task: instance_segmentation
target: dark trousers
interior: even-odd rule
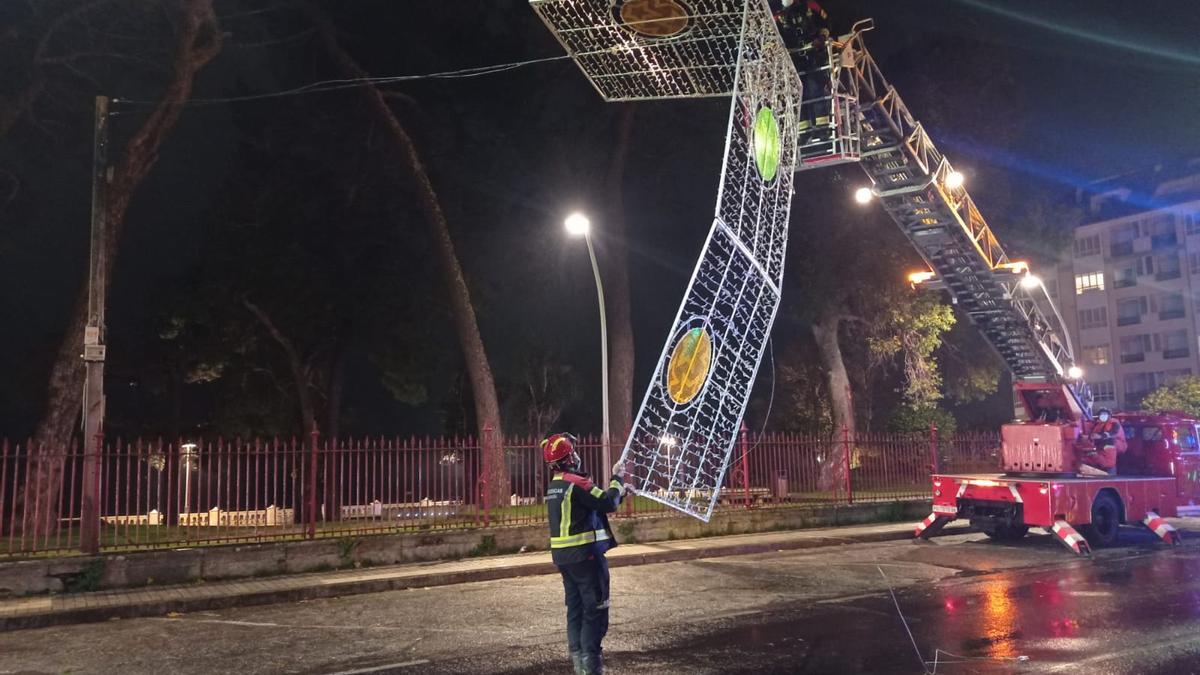
[[[816,70],[820,64],[810,63],[805,66],[811,70],[806,71],[802,77],[804,105],[803,106],[802,115],[811,125],[816,123],[816,118],[830,115],[829,86],[830,80],[829,71]]]
[[[608,630],[609,612],[609,573],[606,559],[603,554],[597,554],[586,560],[557,567],[563,579],[567,612],[567,636],[570,651],[591,655],[601,654],[601,643]]]

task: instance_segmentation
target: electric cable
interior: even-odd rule
[[[374,76],[323,80],[284,90],[239,96],[204,98],[191,98],[185,103],[185,107],[195,107],[260,100],[326,92],[369,85],[383,85],[424,80],[469,78],[495,74],[529,66],[613,53],[613,48],[531,59],[429,73],[393,76]],[[674,41],[670,44],[674,47],[684,44],[726,40],[731,36],[719,34]],[[159,102],[117,97],[113,97],[113,103],[130,106],[156,106]],[[654,45],[625,45],[625,49],[632,51],[649,48]]]

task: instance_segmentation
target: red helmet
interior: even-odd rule
[[[550,463],[558,462],[574,453],[574,447],[577,439],[569,433],[558,433],[550,436],[543,440],[541,445],[545,462]]]

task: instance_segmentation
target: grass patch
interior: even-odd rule
[[[479,557],[496,555],[501,552],[493,535],[483,535],[477,545],[467,552],[466,557]]]
[[[354,566],[354,554],[361,542],[361,539],[352,537],[342,537],[337,540],[338,555],[341,567],[346,568]]]
[[[63,576],[64,589],[69,593],[93,592],[99,590],[105,567],[105,562],[103,558],[97,558],[87,562],[78,573]]]

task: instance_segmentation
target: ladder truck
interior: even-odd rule
[[[955,519],[966,519],[995,539],[1017,539],[1033,527],[1046,528],[1076,554],[1114,542],[1121,523],[1143,523],[1167,542],[1178,543],[1177,533],[1163,520],[1194,500],[1200,467],[1196,420],[1180,414],[1117,414],[1131,443],[1118,460],[1117,475],[1081,477],[1075,449],[1091,419],[1091,395],[1075,360],[1065,323],[1043,284],[1024,261],[1010,259],[972,199],[963,181],[882,73],[863,42],[874,23],[864,19],[840,37],[789,49],[777,30],[767,0],[529,0],[532,7],[605,101],[626,101],[733,96],[716,217],[671,335],[668,341],[622,457],[640,469],[645,495],[706,520],[712,510],[778,303],[793,173],[853,162],[862,168],[872,184],[862,196],[879,201],[929,267],[909,277],[911,283],[942,290],[981,332],[1013,375],[1015,403],[1025,419],[1002,426],[1002,463],[993,474],[932,474],[933,512],[915,528],[916,537],[927,538]],[[1038,401],[1059,411],[1053,424],[1033,422]],[[686,377],[672,380],[676,364]]]
[[[1077,555],[1115,543],[1121,523],[1142,523],[1169,544],[1179,543],[1179,535],[1163,518],[1177,516],[1180,504],[1194,504],[1200,458],[1196,441],[1196,420],[1181,413],[1116,413],[1115,418],[1128,432],[1130,448],[1119,457],[1116,475],[1080,476],[1076,448],[1087,441],[1084,430],[1091,417],[1091,396],[1075,361],[1065,323],[1043,285],[1024,262],[1010,260],[969,195],[961,179],[882,74],[863,44],[863,34],[872,27],[869,21],[858,24],[850,34],[818,48],[826,53],[801,59],[820,68],[827,90],[806,93],[804,105],[820,105],[831,113],[801,146],[801,170],[852,162],[859,164],[873,184],[872,192],[930,267],[909,277],[910,282],[942,289],[979,329],[1013,374],[1015,407],[1024,419],[1001,428],[1001,464],[993,474],[932,474],[932,513],[915,528],[915,537],[926,539],[956,519],[966,519],[995,540],[1021,539],[1031,527],[1044,528]],[[1056,410],[1056,422],[1037,422],[1039,406]]]

